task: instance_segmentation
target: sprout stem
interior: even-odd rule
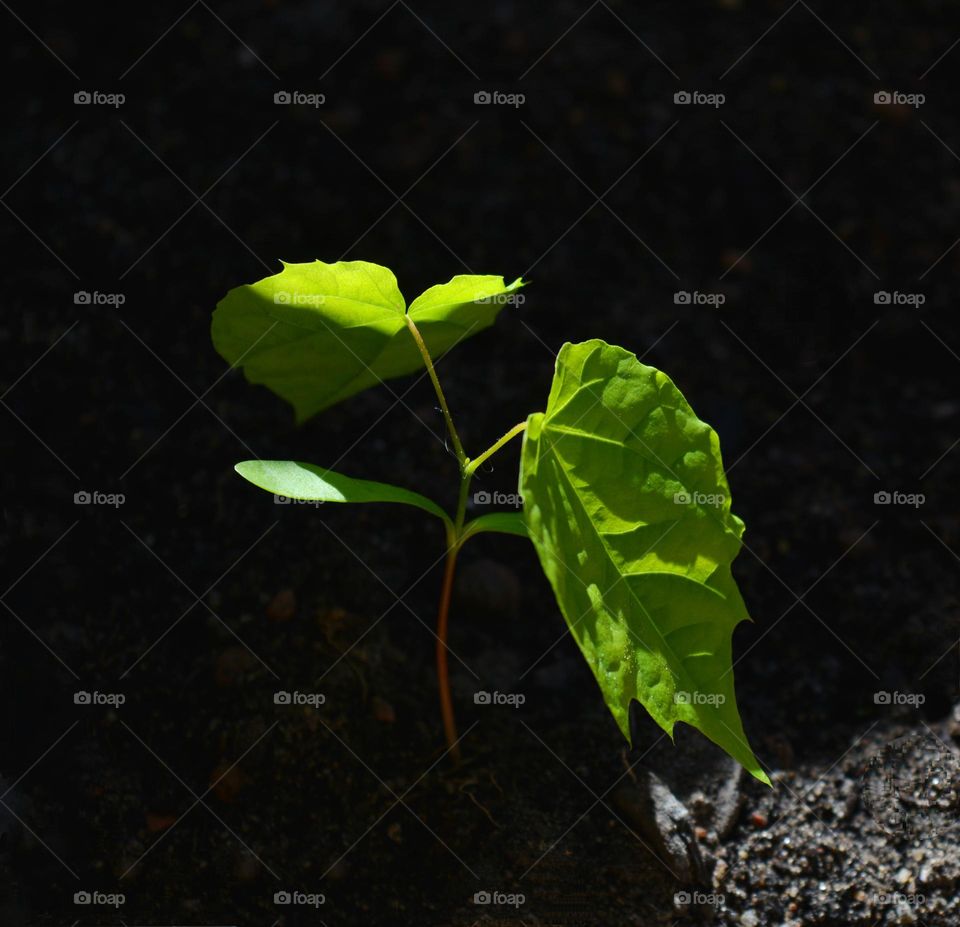
[[[486,451],[472,461],[466,456],[424,339],[410,316],[406,315],[406,323],[422,356],[440,405],[460,468],[460,483],[456,513],[452,523],[448,522],[446,535],[447,549],[438,613],[436,640],[436,664],[440,702],[445,737],[450,754],[457,764],[461,760],[449,678],[447,654],[448,623],[458,554],[464,540],[464,527],[469,489],[475,470],[505,444],[526,428],[526,421],[517,424]]]
[[[438,399],[462,473],[466,467],[468,461],[454,423],[431,358],[425,342],[416,325],[409,315],[405,315],[406,323],[420,351]]]

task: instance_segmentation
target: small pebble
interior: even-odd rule
[[[245,851],[239,852],[235,866],[235,875],[241,881],[248,881],[252,880],[258,876],[261,869],[260,864],[253,855]]]
[[[722,885],[728,871],[728,865],[724,860],[719,860],[715,866],[713,874],[713,885],[718,888]]]
[[[488,559],[481,559],[464,566],[458,577],[456,587],[457,600],[460,607],[471,614],[480,615],[488,615],[492,613],[511,618],[518,613],[521,593],[520,582],[515,572],[504,564]]]
[[[245,647],[236,646],[225,649],[217,656],[214,669],[214,677],[217,687],[228,688],[237,684],[246,672],[253,668],[256,663],[256,659]]]
[[[150,812],[146,813],[146,826],[148,831],[152,833],[160,832],[170,827],[176,822],[177,818],[171,815],[163,815]]]
[[[294,616],[296,612],[296,597],[294,591],[288,587],[279,591],[272,599],[267,607],[266,613],[268,618],[272,621],[279,622],[285,622],[291,620]]]
[[[228,764],[221,764],[212,773],[210,779],[211,784],[216,783],[213,787],[213,793],[217,798],[225,803],[231,803],[235,801],[247,783],[246,777],[235,766],[231,768]]]
[[[373,696],[370,701],[371,712],[374,718],[381,723],[394,723],[396,720],[396,712],[391,704],[378,696]]]

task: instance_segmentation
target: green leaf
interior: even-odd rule
[[[215,348],[233,366],[242,367],[250,383],[263,384],[293,405],[298,422],[372,385],[422,369],[424,363],[405,322],[406,305],[393,273],[383,266],[360,261],[328,263],[318,262],[285,264],[280,273],[230,291],[219,303],[213,315],[211,332]],[[491,325],[508,297],[522,282],[505,285],[502,276],[457,276],[448,283],[432,287],[414,301],[409,310],[434,359],[461,340]]]
[[[381,502],[401,503],[417,507],[436,516],[449,525],[449,518],[442,508],[431,500],[413,491],[383,483],[352,478],[311,464],[293,461],[277,461],[247,460],[234,465],[236,472],[255,485],[269,492],[292,499],[341,503],[358,503]]]
[[[529,534],[523,514],[519,512],[497,512],[477,517],[466,524],[463,537],[464,540],[477,534],[485,532],[495,532],[515,535],[528,538]]]
[[[743,524],[730,510],[730,495],[716,433],[698,418],[670,379],[623,349],[595,340],[561,348],[546,411],[529,416],[522,453],[521,486],[529,532],[565,619],[597,679],[607,704],[626,738],[630,700],[636,698],[670,736],[677,720],[697,728],[761,780],[770,783],[746,741],[735,699],[730,643],[735,625],[749,617],[729,568],[740,549]]]

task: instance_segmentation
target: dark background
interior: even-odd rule
[[[387,507],[278,507],[232,473],[237,459],[293,457],[412,487],[451,505],[457,475],[428,381],[400,380],[346,402],[296,429],[283,402],[226,370],[208,338],[211,309],[229,288],[276,272],[284,261],[362,259],[390,266],[408,300],[433,283],[470,272],[529,278],[525,301],[438,366],[469,453],[543,406],[560,344],[601,336],[666,371],[721,437],[736,509],[748,528],[735,572],[755,622],[736,631],[738,698],[747,731],[763,765],[803,776],[832,768],[862,733],[899,720],[896,708],[874,704],[878,689],[925,694],[925,705],[904,720],[919,731],[948,717],[957,694],[959,343],[956,301],[960,132],[956,96],[960,15],[941,4],[707,3],[362,3],[9,4],[3,21],[3,398],[3,725],[0,736],[5,924],[410,924],[541,923],[670,923],[676,886],[600,797],[623,774],[621,738],[562,621],[530,546],[515,538],[480,538],[466,552],[450,638],[459,719],[467,763],[457,771],[442,756],[431,637],[443,538],[428,516]],[[526,892],[525,909],[489,911],[470,904],[479,889]],[[477,688],[526,692],[523,711],[477,709]],[[480,485],[514,491],[518,445],[510,446]],[[325,692],[319,713],[273,705],[275,689]],[[321,914],[273,905],[277,890],[326,893]],[[74,906],[78,890],[125,893],[121,911]],[[73,704],[76,690],[126,694],[120,710]],[[323,107],[274,105],[278,90],[326,94]],[[877,90],[925,94],[922,107],[874,105]],[[674,105],[678,90],[725,94],[722,107]],[[122,507],[74,505],[78,490],[125,494]],[[874,505],[880,490],[925,494],[922,507]],[[522,107],[473,104],[478,90],[525,94]],[[122,107],[73,104],[79,90],[125,94]],[[923,306],[874,304],[877,290],[924,294]],[[674,303],[679,290],[724,294],[723,307]],[[75,304],[77,291],[123,294],[123,306]],[[805,923],[835,923],[813,900],[796,914]],[[294,593],[293,617],[272,621],[282,589]],[[775,913],[783,886],[773,887],[749,902]]]

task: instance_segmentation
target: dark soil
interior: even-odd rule
[[[570,4],[284,3],[251,1],[164,5],[15,4],[0,12],[4,24],[3,343],[3,727],[0,733],[0,921],[3,925],[628,924],[858,925],[960,923],[957,802],[960,428],[957,217],[960,213],[959,13],[940,3],[877,3],[856,10],[819,3]],[[449,644],[464,763],[445,758],[432,659],[442,535],[430,518],[391,507],[278,506],[233,474],[233,463],[253,456],[303,459],[412,487],[450,504],[456,473],[428,381],[410,378],[358,396],[298,428],[279,399],[227,372],[209,343],[209,314],[226,289],[313,257],[367,259],[392,267],[407,297],[463,271],[530,277],[526,301],[439,364],[467,449],[476,452],[544,403],[558,346],[599,336],[665,370],[720,436],[747,545],[734,570],[755,621],[734,636],[738,698],[747,732],[776,787],[732,779],[728,764],[689,729],[672,745],[644,726],[628,750],[562,620],[530,546],[518,538],[480,537],[466,549]],[[686,880],[652,852],[641,787],[652,769],[695,821],[704,868]],[[515,444],[482,476],[484,488],[516,491]],[[475,705],[479,690],[525,694],[522,708]],[[281,90],[326,94],[322,107],[273,104]],[[474,105],[479,90],[525,94],[522,106]],[[125,94],[123,106],[73,104],[82,90]],[[722,106],[674,104],[680,90],[725,94]],[[123,493],[122,505],[75,505],[76,492]],[[125,896],[121,908],[75,904],[76,892]],[[275,704],[276,691],[325,695],[321,706]],[[926,95],[922,105],[873,103],[876,91]],[[76,692],[125,695],[121,706],[75,704]],[[875,504],[876,492],[923,494],[922,505]],[[723,294],[724,305],[674,302],[677,291]],[[323,906],[274,903],[279,892],[324,895]],[[123,306],[75,302],[77,292],[123,295]],[[923,295],[923,304],[874,301],[878,291]]]

